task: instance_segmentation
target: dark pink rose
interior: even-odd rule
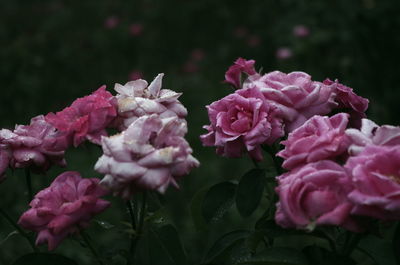
[[[303,72],[293,72],[286,74],[278,71],[274,71],[264,75],[255,74],[249,77],[242,87],[247,88],[257,87],[261,91],[268,102],[278,107],[286,124],[285,128],[286,132],[290,132],[303,124],[308,119],[315,115],[325,115],[331,112],[337,105],[334,100],[336,95],[334,85],[329,86],[320,82],[312,81],[310,76]]]
[[[112,94],[105,90],[105,86],[104,85],[90,95],[78,99],[73,102],[72,105],[57,113],[48,113],[45,117],[46,121],[53,125],[59,131],[67,135],[72,140],[70,140],[75,147],[82,143],[86,139],[96,144],[100,144],[100,138],[107,135],[105,128],[112,122],[117,115],[116,101]]]
[[[278,118],[277,108],[267,103],[260,91],[256,88],[238,90],[233,94],[227,96],[220,100],[213,103],[207,107],[210,121],[210,125],[203,127],[209,132],[201,136],[202,143],[206,146],[216,146],[218,154],[230,157],[240,157],[244,151],[247,151],[251,157],[257,160],[262,160],[262,155],[261,144],[271,144],[284,135],[283,129],[282,120]]]
[[[356,95],[353,91],[353,89],[342,84],[338,82],[338,80],[333,81],[329,79],[327,79],[322,82],[326,85],[334,85],[336,92],[336,96],[335,100],[338,104],[337,108],[342,109],[348,109],[350,114],[351,114],[350,119],[351,123],[354,127],[359,128],[361,124],[360,123],[361,119],[366,117],[365,112],[368,108],[369,100],[360,96]]]
[[[349,153],[352,155],[356,155],[360,153],[366,146],[373,145],[383,146],[400,145],[400,127],[396,126],[386,125],[380,126],[376,124],[372,121],[368,119],[362,119],[362,124],[360,130],[356,129],[347,129],[346,134],[348,135],[352,142],[351,146],[349,148]]]
[[[242,73],[246,73],[248,75],[252,75],[256,74],[256,72],[254,68],[255,61],[253,60],[246,60],[242,58],[238,58],[235,62],[234,65],[230,66],[226,73],[225,74],[225,82],[230,84],[237,88],[241,88],[241,77]]]
[[[374,217],[383,220],[400,220],[400,145],[386,146],[376,146],[372,145],[366,147],[362,152],[355,156],[349,158],[345,166],[351,173],[354,186],[354,190],[348,195],[349,199],[355,204],[352,214]]]
[[[9,166],[12,168],[24,168],[28,167],[35,172],[42,173],[48,170],[51,165],[55,164],[61,166],[67,165],[63,156],[68,145],[66,137],[56,131],[56,129],[49,123],[45,121],[44,117],[41,115],[31,119],[30,125],[17,125],[14,131],[6,129],[0,130],[0,170],[3,169],[3,174],[5,169]],[[4,169],[4,167],[8,160],[8,164]],[[0,175],[2,175],[1,170]]]
[[[176,117],[165,118],[161,119],[157,114],[141,116],[133,122],[126,130],[119,134],[109,137],[102,137],[102,146],[104,154],[100,157],[95,166],[95,170],[105,175],[101,182],[103,186],[125,199],[130,199],[133,194],[144,190],[156,190],[163,194],[171,184],[178,188],[177,180],[181,177],[189,173],[191,169],[199,166],[199,162],[192,156],[192,150],[187,142],[183,137],[187,131],[186,124],[187,123]]]
[[[120,23],[120,19],[118,17],[114,16],[109,16],[111,17],[106,18],[104,22],[104,27],[107,29],[113,29]]]
[[[277,224],[285,228],[292,228],[303,229],[311,231],[318,225],[328,225],[341,226],[352,231],[359,231],[360,229],[356,223],[350,215],[353,205],[347,198],[347,194],[352,190],[352,185],[350,177],[344,168],[332,161],[326,160],[316,162],[307,164],[302,167],[297,168],[278,177],[279,186],[275,189],[279,196],[275,218]]]
[[[38,234],[36,241],[36,245],[47,243],[50,251],[55,249],[66,236],[76,233],[80,230],[87,227],[92,217],[97,214],[105,210],[111,204],[108,202],[99,198],[107,193],[98,184],[100,179],[92,178],[82,178],[78,172],[68,171],[58,176],[49,187],[37,193],[30,204],[31,208],[24,213],[20,218],[18,222],[23,228],[37,232]]]
[[[286,147],[276,155],[285,159],[282,165],[283,168],[290,169],[312,162],[328,159],[334,159],[346,152],[350,144],[350,140],[345,133],[346,128],[347,128],[349,115],[344,113],[340,113],[331,117],[315,115],[304,123],[304,124],[290,133],[287,140],[280,142]]]
[[[144,29],[143,24],[139,23],[134,23],[129,26],[129,31],[130,35],[134,36],[138,36],[142,34],[143,30]]]

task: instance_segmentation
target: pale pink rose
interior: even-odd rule
[[[104,27],[107,29],[113,29],[119,24],[120,20],[118,17],[114,16],[109,16],[111,17],[106,18],[104,22]]]
[[[43,173],[47,171],[51,165],[65,166],[66,164],[64,157],[65,150],[68,146],[67,139],[64,135],[60,134],[50,123],[46,122],[43,116],[39,115],[31,119],[30,125],[17,125],[13,131],[6,129],[0,130],[0,176],[4,174],[4,172],[9,165],[12,168],[28,168],[33,171],[39,173]]]
[[[281,47],[276,50],[276,54],[275,54],[277,59],[284,60],[291,58],[293,55],[293,53],[291,49],[287,47]]]
[[[107,193],[98,184],[100,179],[92,178],[82,178],[78,172],[70,171],[63,173],[56,178],[49,187],[36,194],[34,198],[30,203],[31,208],[24,213],[19,219],[18,224],[24,228],[38,233],[36,241],[36,245],[47,243],[49,251],[53,250],[60,244],[63,239],[69,235],[77,233],[82,229],[87,227],[92,217],[97,214],[105,210],[111,204],[108,202],[99,198]]]
[[[111,123],[117,115],[116,105],[116,101],[112,94],[105,90],[105,86],[104,85],[90,95],[75,100],[72,105],[57,113],[48,113],[45,117],[46,121],[53,125],[58,131],[68,135],[70,141],[75,147],[79,145],[86,139],[96,144],[100,144],[100,138],[107,135],[106,129]]]
[[[95,170],[106,175],[101,182],[103,186],[125,199],[129,199],[136,192],[144,190],[156,190],[163,194],[170,184],[177,186],[177,179],[184,175],[188,174],[192,168],[197,167],[200,163],[191,155],[192,151],[189,145],[183,137],[186,132],[186,124],[176,117],[167,118],[161,119],[158,115],[154,114],[149,116],[144,116],[137,119],[123,132],[114,136],[102,138],[102,146],[104,154],[100,157],[95,166]]]
[[[122,132],[124,130],[138,118],[145,115],[158,114],[161,118],[178,117],[183,122],[187,122],[183,119],[187,116],[187,110],[178,99],[183,94],[167,89],[161,89],[163,74],[159,74],[149,85],[145,80],[140,79],[126,83],[124,86],[116,84],[114,89],[119,94],[116,96],[118,105],[118,114],[117,125]]]
[[[257,87],[261,91],[268,102],[278,107],[286,124],[285,128],[286,132],[290,132],[303,124],[308,119],[315,115],[325,115],[331,112],[338,104],[334,101],[336,95],[334,86],[325,85],[320,82],[312,81],[311,76],[303,72],[293,72],[286,74],[278,71],[274,71],[263,75],[255,74],[249,77],[242,87],[247,88]]]
[[[349,199],[356,205],[351,213],[358,215],[368,216],[384,220],[400,220],[400,145],[388,146],[376,146],[372,145],[366,147],[363,151],[356,156],[349,158],[345,166],[351,173],[354,186],[354,190],[348,195]]]
[[[353,89],[342,84],[337,81],[339,80],[332,81],[329,79],[327,79],[322,82],[326,85],[334,85],[336,92],[336,96],[335,100],[338,104],[337,108],[342,109],[346,109],[350,114],[350,120],[353,127],[359,128],[361,124],[361,119],[366,117],[365,112],[368,108],[369,100],[360,96],[356,95],[353,91]]]
[[[387,125],[379,126],[372,121],[368,119],[362,119],[362,124],[360,130],[356,129],[347,129],[346,134],[348,135],[352,142],[351,146],[349,148],[349,153],[352,155],[356,155],[360,153],[365,147],[370,145],[385,146],[400,145],[400,126],[395,126]]]
[[[344,113],[340,113],[331,117],[315,115],[304,123],[304,124],[290,133],[287,140],[280,142],[286,147],[276,155],[285,159],[282,165],[283,168],[288,169],[292,169],[298,166],[301,166],[307,163],[328,159],[335,159],[339,156],[347,153],[347,149],[350,144],[350,139],[346,136],[345,131],[347,127],[349,115]]]
[[[139,23],[134,23],[129,26],[129,31],[130,35],[134,36],[138,36],[142,34],[143,30],[144,29],[143,24]]]
[[[235,62],[234,65],[230,66],[226,73],[225,74],[225,82],[230,84],[237,88],[241,88],[241,79],[242,73],[244,73],[248,75],[252,75],[256,74],[256,72],[254,68],[255,61],[253,60],[246,60],[242,58],[238,58]]]
[[[282,120],[278,118],[279,112],[277,108],[272,105],[268,104],[261,92],[256,88],[238,90],[234,93],[227,96],[207,106],[209,118],[211,124],[203,127],[209,132],[201,136],[202,143],[206,146],[217,146],[217,154],[229,157],[239,157],[246,151],[254,160],[263,160],[262,151],[260,145],[273,143],[284,134]]]
[[[310,35],[310,31],[308,27],[304,25],[296,25],[293,29],[293,34],[296,38],[297,37],[301,38],[306,37]]]
[[[327,225],[341,226],[352,231],[360,231],[360,229],[355,221],[350,215],[353,205],[347,198],[347,194],[352,190],[352,185],[350,177],[344,168],[334,162],[326,160],[316,162],[307,164],[302,167],[297,168],[278,177],[279,184],[276,190],[279,196],[275,218],[276,223],[285,228],[294,228],[312,231],[316,226]]]

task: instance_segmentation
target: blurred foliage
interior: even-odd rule
[[[225,70],[239,56],[257,61],[256,66],[264,71],[280,70],[286,72],[298,70],[311,74],[315,80],[321,81],[327,77],[333,79],[337,78],[343,83],[354,88],[358,94],[370,99],[369,117],[379,124],[397,124],[398,102],[400,94],[399,55],[400,2],[396,0],[253,0],[243,1],[221,0],[87,0],[83,1],[63,0],[0,0],[0,78],[1,82],[0,113],[0,126],[8,129],[16,124],[28,124],[31,117],[61,110],[76,98],[89,94],[104,83],[111,92],[115,82],[123,83],[140,74],[149,81],[159,72],[166,73],[163,87],[183,92],[181,100],[188,108],[189,140],[202,166],[180,182],[181,190],[169,189],[162,201],[163,206],[170,215],[170,222],[175,225],[191,262],[200,261],[215,240],[235,228],[253,227],[256,219],[263,212],[258,209],[249,217],[243,218],[233,206],[219,223],[195,225],[190,214],[190,201],[195,199],[195,193],[217,182],[236,180],[251,168],[251,161],[218,158],[212,148],[201,147],[198,136],[204,132],[200,127],[208,122],[204,106],[231,92],[222,82]],[[116,227],[107,229],[94,223],[87,232],[96,236],[96,245],[110,255],[129,244],[126,235],[112,233],[108,230],[124,227],[120,220],[129,218],[122,202],[112,197],[113,208],[97,218],[106,221]],[[23,171],[9,172],[6,182],[0,184],[1,204],[16,220],[27,207]],[[29,251],[29,245],[18,235],[12,234],[13,228],[0,218],[0,264],[7,264]],[[67,156],[68,170],[78,170],[88,177],[99,176],[92,168],[100,153],[99,148],[87,146],[78,150],[69,150]],[[81,251],[81,246],[75,240],[68,240],[55,251],[76,259],[82,264],[92,264],[91,256]],[[45,176],[35,175],[33,183],[36,191],[48,185],[62,169],[54,168]],[[300,38],[293,35],[293,26],[306,25],[310,30],[310,36]],[[278,59],[275,52],[281,47],[291,48],[292,58]],[[161,255],[159,260],[151,260],[152,264],[164,264]],[[266,199],[261,199],[261,205],[268,203]]]

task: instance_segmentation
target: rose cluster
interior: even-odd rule
[[[17,125],[14,130],[4,129],[0,130],[0,181],[4,179],[7,168],[24,168],[29,171],[44,173],[53,165],[66,166],[64,155],[69,147],[77,147],[87,140],[102,146],[104,154],[95,165],[95,169],[106,176],[101,180],[94,178],[81,178],[78,172],[66,172],[58,176],[49,187],[38,192],[30,204],[31,208],[21,216],[19,223],[23,228],[38,232],[37,244],[47,243],[50,251],[56,248],[63,239],[69,235],[78,233],[81,229],[87,227],[91,218],[106,209],[110,203],[99,198],[110,192],[129,200],[136,191],[153,190],[163,193],[171,184],[178,188],[177,179],[189,173],[192,169],[200,164],[192,155],[192,150],[184,137],[187,131],[186,115],[187,110],[178,99],[181,94],[167,89],[161,89],[163,74],[159,74],[150,85],[142,79],[129,82],[124,86],[115,84],[116,97],[103,86],[89,95],[75,100],[70,106],[58,112],[32,118],[30,125]],[[108,137],[107,128],[120,130],[116,135]]]

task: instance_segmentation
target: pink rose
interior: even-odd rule
[[[124,86],[116,84],[114,89],[119,94],[116,96],[118,104],[118,114],[117,125],[122,132],[124,130],[138,118],[145,115],[158,114],[161,118],[178,117],[182,122],[186,122],[184,118],[187,114],[187,110],[178,99],[183,94],[167,89],[161,89],[164,74],[160,74],[149,84],[144,80],[140,79],[126,83]]]
[[[284,60],[291,58],[293,56],[293,52],[291,48],[285,47],[281,47],[276,50],[276,54],[275,55],[277,59]]]
[[[372,121],[367,119],[362,119],[362,124],[360,130],[356,129],[347,129],[346,133],[349,137],[351,139],[352,143],[349,149],[349,153],[352,155],[356,155],[360,153],[366,146],[370,145],[387,146],[396,145],[400,145],[400,127],[396,126],[387,125],[379,126]]]
[[[286,132],[290,132],[303,124],[306,120],[315,115],[325,115],[331,112],[338,104],[334,102],[335,94],[334,86],[324,85],[323,83],[312,81],[310,76],[303,72],[293,72],[286,74],[278,71],[274,71],[262,76],[258,74],[250,76],[245,82],[243,87],[248,88],[257,87],[261,91],[268,102],[278,107],[286,124],[285,128]]]
[[[286,147],[276,155],[286,159],[281,166],[286,169],[291,169],[304,164],[321,160],[329,159],[333,159],[347,152],[347,149],[350,144],[350,141],[346,135],[345,132],[348,122],[349,115],[344,113],[340,113],[331,117],[315,115],[301,126],[290,133],[287,140],[280,142]]]
[[[262,160],[262,155],[261,144],[271,144],[284,135],[282,120],[277,118],[278,112],[277,108],[272,105],[268,104],[261,92],[256,88],[238,90],[233,94],[227,96],[220,100],[213,103],[207,107],[211,125],[203,126],[209,132],[201,136],[202,143],[206,146],[216,146],[218,154],[230,157],[240,157],[244,151],[247,151],[252,158],[258,160]]]
[[[30,204],[31,208],[24,213],[20,218],[18,222],[23,228],[37,232],[38,234],[36,241],[36,245],[47,243],[49,251],[54,250],[66,236],[76,233],[81,229],[87,227],[91,218],[95,215],[105,210],[111,204],[108,202],[99,198],[107,193],[98,185],[100,179],[92,178],[82,178],[78,172],[68,171],[58,176],[49,187],[37,193]]]
[[[360,153],[356,156],[349,158],[345,166],[351,173],[354,186],[354,190],[348,195],[349,199],[355,204],[352,214],[368,216],[384,220],[400,220],[400,145],[393,146],[368,146]]]
[[[78,99],[73,102],[72,105],[57,113],[48,113],[45,117],[46,121],[53,125],[59,131],[67,135],[72,140],[70,140],[75,147],[82,143],[86,139],[96,144],[100,144],[100,137],[107,135],[105,128],[113,121],[117,114],[115,99],[109,92],[105,90],[105,86],[104,85],[90,95]]]
[[[28,167],[35,172],[42,173],[48,170],[51,165],[55,164],[61,166],[67,165],[63,156],[68,145],[65,136],[59,134],[51,124],[45,121],[44,117],[41,115],[31,119],[30,125],[17,125],[14,131],[6,129],[0,130],[0,176],[4,174],[4,172],[9,165],[12,168],[24,168]]]
[[[341,226],[352,231],[359,231],[360,229],[350,215],[353,205],[347,198],[347,194],[352,190],[352,185],[351,180],[344,168],[334,162],[326,160],[322,160],[314,163],[310,163],[286,173],[278,177],[279,186],[275,189],[279,196],[275,218],[277,224],[285,228],[292,228],[303,229],[311,231],[318,225],[328,225]]]
[[[170,184],[177,186],[176,180],[180,177],[189,173],[191,169],[198,166],[199,162],[191,155],[192,151],[189,145],[183,137],[186,132],[186,123],[175,117],[161,119],[158,115],[154,114],[149,116],[144,116],[137,119],[124,131],[117,135],[102,138],[103,155],[97,162],[95,166],[95,170],[106,175],[100,183],[104,186],[125,199],[129,199],[134,192],[145,190],[156,190],[163,194]]]
[[[310,35],[310,31],[308,27],[304,25],[296,25],[293,29],[293,34],[296,38],[297,37],[301,38],[306,37]]]
[[[369,100],[365,98],[359,96],[354,93],[352,88],[346,86],[338,82],[338,80],[332,81],[330,79],[326,79],[323,83],[326,85],[334,85],[336,90],[336,96],[335,100],[338,104],[337,108],[342,109],[348,109],[351,116],[350,120],[353,127],[359,128],[361,119],[366,117],[365,112],[368,108]]]
[[[256,74],[256,72],[254,68],[255,61],[253,60],[246,60],[242,58],[238,58],[235,62],[234,65],[230,66],[226,73],[225,74],[225,82],[230,84],[237,88],[241,88],[241,75],[242,73],[246,73],[248,75],[252,75]]]

